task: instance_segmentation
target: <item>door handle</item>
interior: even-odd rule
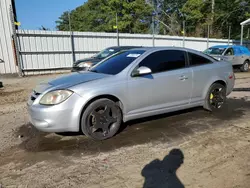
[[[183,81],[188,79],[189,78],[183,75],[179,77],[180,78],[178,79]]]

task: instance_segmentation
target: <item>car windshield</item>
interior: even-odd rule
[[[226,49],[227,48],[216,48],[212,47],[214,48],[209,48],[203,52],[206,54],[213,55],[222,55],[223,53]]]
[[[94,57],[99,59],[103,59],[110,56],[115,53],[117,52],[117,50],[110,48],[109,49],[105,49],[101,51],[97,54],[92,57]]]
[[[129,65],[136,59],[140,56],[146,51],[144,50],[131,50],[127,51],[121,51],[113,55],[109,58],[104,60],[95,66],[90,69],[91,72],[94,72],[106,74],[115,75],[119,73],[123,70]]]

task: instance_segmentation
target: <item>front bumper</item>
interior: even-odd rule
[[[40,105],[36,99],[34,102],[30,99],[27,104],[28,108],[29,119],[33,126],[40,130],[44,132],[78,132],[79,130],[81,111],[84,104],[83,100],[84,99],[75,93],[71,96],[65,101],[57,105],[51,106]]]

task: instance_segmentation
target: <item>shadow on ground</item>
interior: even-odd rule
[[[243,92],[250,91],[250,88],[234,88],[233,91],[235,91],[239,92],[237,91],[241,92],[242,91]]]
[[[150,143],[154,144],[161,143],[168,144],[169,146],[173,146],[188,140],[193,134],[208,131],[218,127],[232,126],[235,121],[241,119],[250,109],[250,101],[247,101],[243,99],[229,99],[224,109],[219,113],[213,114],[209,112],[205,111],[201,108],[195,108],[187,110],[171,113],[145,118],[128,122],[123,125],[123,129],[113,138],[103,141],[95,141],[82,135],[75,135],[75,133],[67,136],[62,136],[55,134],[44,133],[37,130],[30,124],[26,124],[20,127],[16,132],[16,138],[20,137],[21,141],[20,147],[15,147],[1,153],[0,154],[0,164],[7,164],[11,162],[20,163],[23,165],[28,165],[35,164],[40,161],[52,161],[56,162],[64,160],[63,156],[84,156],[93,155],[118,149],[123,147],[127,147],[141,144]]]
[[[143,188],[150,188],[154,187],[161,188],[184,188],[184,186],[177,176],[176,173],[177,169],[183,164],[184,160],[184,155],[180,149],[172,149],[169,153],[169,154],[165,156],[163,160],[161,161],[158,159],[153,160],[142,169],[141,174],[145,179],[144,183]]]
[[[1,97],[8,96],[16,94],[17,95],[23,92],[24,91],[26,91],[24,89],[20,89],[18,90],[10,91],[6,91],[0,92],[0,95]]]
[[[230,120],[240,119],[250,107],[250,102],[243,99],[229,99],[226,104],[224,110],[219,113],[213,114],[200,108],[196,108],[177,112],[160,115],[131,121],[123,125],[122,131],[113,138],[103,141],[95,141],[84,136],[72,134],[74,135],[63,136],[52,134],[42,133],[33,128],[33,126],[29,124],[23,125],[15,134],[23,136],[23,141],[20,147],[30,152],[59,152],[64,155],[87,155],[114,150],[123,147],[147,143],[150,142],[162,142],[172,144],[177,141],[181,142],[185,140],[194,133],[206,131],[215,127],[226,126],[230,125]]]

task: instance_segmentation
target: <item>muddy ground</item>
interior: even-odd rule
[[[250,84],[250,73],[237,73],[236,85],[234,91],[229,97],[226,110],[217,114],[212,114],[199,108],[192,109],[133,121],[126,123],[120,133],[113,138],[102,142],[91,140],[82,135],[73,134],[64,136],[53,134],[42,133],[34,129],[28,122],[26,107],[26,101],[32,88],[38,83],[44,80],[58,76],[56,75],[21,78],[7,78],[2,80],[5,87],[0,90],[0,187],[70,187],[101,188],[105,187],[114,188],[130,188],[149,187],[153,183],[152,187],[173,187],[200,188],[204,187],[219,188],[250,188],[250,182]]]

